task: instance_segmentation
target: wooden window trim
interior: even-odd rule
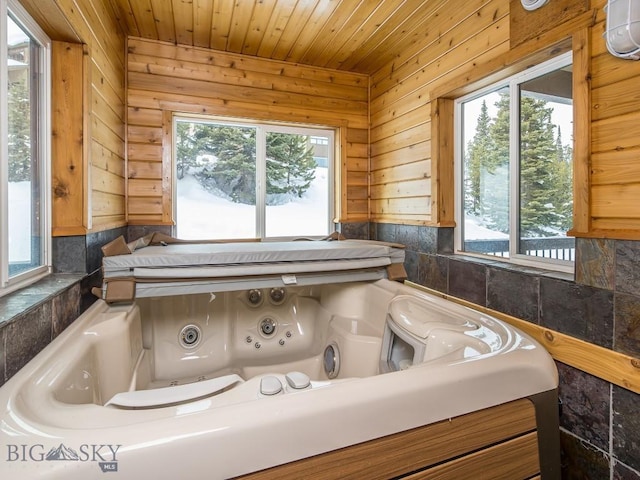
[[[574,122],[574,228],[568,233],[578,236],[586,235],[590,228],[589,194],[590,190],[590,128],[591,124],[590,54],[590,28],[595,22],[595,12],[591,10],[562,25],[562,30],[555,28],[531,41],[513,48],[505,55],[475,69],[472,73],[455,78],[443,88],[434,91],[431,98],[432,179],[432,207],[431,216],[433,225],[445,227],[455,226],[454,149],[454,129],[453,104],[455,99],[497,82],[568,51],[573,51],[574,88],[574,119],[581,119]],[[567,31],[575,32],[570,36],[566,36]]]

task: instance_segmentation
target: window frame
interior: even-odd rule
[[[575,261],[559,260],[518,253],[519,231],[518,225],[520,212],[520,117],[519,86],[525,82],[569,65],[573,65],[574,53],[570,50],[555,57],[454,99],[453,104],[454,138],[454,204],[456,227],[454,231],[454,252],[484,259],[490,259],[507,263],[544,268],[573,274]],[[510,108],[509,182],[509,258],[464,251],[464,193],[463,184],[464,172],[462,128],[463,119],[462,104],[503,88],[509,88]],[[575,143],[574,139],[572,170],[576,168]],[[575,119],[575,91],[573,97],[573,116]]]
[[[28,32],[32,40],[38,44],[38,57],[33,65],[36,70],[38,84],[37,91],[37,110],[32,123],[37,136],[35,153],[38,157],[39,196],[40,206],[39,210],[41,239],[40,252],[40,265],[9,278],[8,217],[9,202],[8,195],[8,164],[6,160],[0,161],[0,297],[32,283],[51,273],[51,183],[50,179],[51,147],[51,40],[21,5],[17,0],[0,0],[0,31],[7,32],[7,18],[10,13],[15,22]],[[8,112],[8,48],[6,34],[0,37],[0,113],[0,153],[0,158],[8,159],[8,115],[3,112]]]
[[[209,124],[256,128],[256,223],[255,228],[256,238],[265,241],[289,240],[301,237],[319,239],[324,235],[310,236],[304,234],[289,236],[266,237],[266,134],[271,132],[307,135],[311,137],[320,136],[329,138],[328,155],[328,199],[326,224],[328,235],[334,230],[335,204],[336,162],[338,157],[336,140],[340,136],[336,128],[324,125],[300,124],[276,122],[266,122],[248,118],[233,118],[213,116],[203,116],[174,113],[172,123],[172,198],[176,200],[172,202],[172,215],[174,226],[174,234],[179,235],[178,229],[177,203],[177,156],[176,152],[177,146],[176,138],[178,122],[209,123]]]

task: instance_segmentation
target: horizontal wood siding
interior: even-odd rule
[[[608,53],[602,35],[605,30],[604,0],[594,0],[591,7],[597,9],[597,22],[592,31],[592,86],[591,177],[591,209],[592,227],[591,236],[640,239],[640,150],[640,62],[619,59]]]
[[[442,223],[431,214],[435,200],[432,185],[437,180],[435,166],[432,161],[431,140],[431,91],[446,85],[448,81],[473,70],[488,61],[497,58],[509,49],[509,0],[488,1],[471,0],[457,4],[455,8],[447,8],[446,2],[431,2],[426,5],[423,18],[424,22],[420,41],[407,46],[403,53],[381,68],[372,76],[371,97],[371,219],[378,222],[434,225]]]
[[[341,221],[368,220],[368,76],[260,59],[201,48],[180,46],[138,38],[129,37],[128,42],[128,201],[129,223],[168,224],[173,223],[171,195],[171,131],[166,129],[173,113],[207,115],[320,125],[344,129],[341,169],[337,169],[341,188],[337,195],[341,201],[336,216]]]
[[[618,59],[607,52],[603,36],[605,25],[604,0],[594,0],[586,11],[586,3],[578,0],[567,0],[566,10],[575,10],[572,17],[548,27],[542,22],[536,35],[520,33],[520,37],[509,34],[510,8],[521,8],[519,2],[504,0],[488,2],[475,0],[461,4],[455,9],[442,9],[439,1],[430,4],[429,26],[421,39],[372,75],[371,102],[371,212],[373,221],[416,224],[446,225],[451,223],[450,211],[444,212],[437,204],[444,198],[450,204],[454,203],[452,188],[437,189],[441,182],[437,175],[444,162],[452,162],[453,158],[438,158],[438,166],[433,161],[430,117],[432,96],[447,90],[463,90],[464,86],[492,73],[488,66],[500,67],[502,58],[510,58],[517,50],[526,53],[549,46],[563,35],[577,34],[584,26],[586,16],[593,26],[587,30],[587,55],[589,94],[587,107],[591,115],[590,128],[578,130],[579,138],[589,144],[575,149],[581,163],[576,165],[577,223],[573,234],[583,236],[640,239],[640,211],[637,201],[640,191],[640,62]],[[517,10],[511,24],[524,22],[535,15]],[[431,178],[431,187],[420,188],[424,178]]]

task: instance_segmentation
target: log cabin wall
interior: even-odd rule
[[[558,362],[562,408],[563,478],[640,479],[640,444],[638,440],[638,366],[640,362],[640,274],[636,264],[640,256],[639,199],[640,121],[640,62],[618,59],[607,53],[603,38],[605,0],[586,2],[563,0],[550,2],[536,14],[522,13],[519,0],[461,1],[454,10],[434,1],[425,6],[432,9],[431,22],[421,40],[371,76],[371,236],[376,239],[407,244],[407,269],[413,282],[511,320],[538,338],[550,350]],[[574,48],[574,62],[580,57],[579,81],[587,84],[588,94],[576,100],[585,113],[575,127],[581,138],[574,151],[576,216],[573,233],[577,238],[575,275],[513,268],[499,262],[481,262],[453,253],[453,157],[441,140],[450,141],[452,132],[438,122],[450,112],[452,92],[460,91],[535,52],[561,43],[573,35],[573,42],[561,48]],[[430,180],[425,188],[411,188],[426,178]]]
[[[368,217],[368,149],[368,76],[260,59],[200,48],[182,46],[130,37],[128,41],[128,210],[130,225],[173,225],[171,190],[173,175],[171,160],[171,118],[174,113],[205,115],[319,125],[342,129],[335,141],[341,143],[342,160],[337,176],[342,178],[337,221],[367,221]]]

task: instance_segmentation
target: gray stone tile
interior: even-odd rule
[[[490,267],[487,270],[487,307],[497,310],[502,312],[531,322],[538,323],[539,277],[508,269],[501,269]]]
[[[558,370],[560,381],[559,395],[562,402],[562,414],[560,418],[561,427],[587,441],[593,445],[605,451],[609,451],[610,390],[610,384],[605,381],[557,361]]]
[[[54,273],[86,273],[87,264],[86,257],[86,237],[83,235],[77,236],[55,237],[52,240],[52,261]]]
[[[615,290],[618,292],[637,294],[640,292],[640,275],[638,271],[638,265],[640,265],[640,242],[630,241],[622,241],[618,240],[616,243],[615,266]]]
[[[615,324],[614,331],[614,350],[634,356],[640,357],[640,297],[621,293],[615,293],[615,301],[614,320]]]
[[[84,275],[76,274],[53,274],[29,286],[0,298],[0,324],[10,321],[15,317],[21,315],[26,311],[51,298],[59,292],[80,281]]]
[[[7,380],[25,365],[51,341],[52,337],[52,302],[48,301],[43,303],[36,308],[28,311],[16,318],[4,328],[6,351],[5,349],[6,375]]]
[[[416,252],[420,251],[420,244],[419,235],[421,227],[414,225],[396,225],[396,238],[395,242],[405,245],[406,249]]]
[[[613,475],[612,480],[640,480],[640,472],[635,471],[631,469],[625,465],[619,462],[615,462],[614,465]]]
[[[575,437],[564,432],[561,432],[562,464],[562,480],[606,480],[610,478],[609,456],[604,452]]]
[[[52,299],[52,338],[56,337],[74,321],[79,316],[81,303],[80,299],[81,289],[80,284],[76,284]]]
[[[450,254],[454,252],[454,228],[446,227],[442,227],[437,229],[437,249],[436,253],[441,254]]]
[[[340,231],[346,238],[353,239],[358,239],[369,240],[369,222],[350,222],[348,223],[342,223],[339,225]]]
[[[376,223],[376,233],[375,240],[382,241],[392,242],[396,242],[397,237],[396,232],[397,224],[381,223]]]
[[[5,365],[6,350],[5,345],[5,329],[0,325],[0,388],[4,384],[6,380]]]
[[[418,269],[419,255],[417,252],[409,250],[405,250],[405,259],[404,263],[405,269],[407,273],[408,279],[413,282],[418,282]]]
[[[152,225],[148,226],[142,225],[131,225],[127,227],[125,233],[118,233],[111,239],[116,238],[121,234],[124,234],[126,241],[132,241],[151,233],[157,232],[172,236],[174,235],[173,231],[173,227],[169,225]],[[112,239],[105,241],[105,244]]]
[[[587,341],[608,348],[613,348],[613,292],[551,278],[540,277],[540,325]]]
[[[638,413],[638,406],[640,403],[640,395],[620,387],[614,385],[612,388],[612,396],[613,416],[612,420],[613,454],[616,458],[626,465],[637,471],[640,471],[640,416]]]
[[[452,295],[472,302],[485,307],[486,299],[486,265],[480,263],[457,260],[457,257],[449,257],[449,276],[448,293]]]
[[[424,254],[420,254],[418,265],[418,283],[426,287],[445,293],[447,293],[448,267],[448,258],[445,256]]]
[[[592,239],[578,238],[576,241],[576,253],[575,272],[576,282],[595,287],[604,289],[613,290],[615,286],[615,241],[606,239]]]
[[[438,228],[426,226],[419,229],[419,250],[421,253],[434,254],[438,253]]]

